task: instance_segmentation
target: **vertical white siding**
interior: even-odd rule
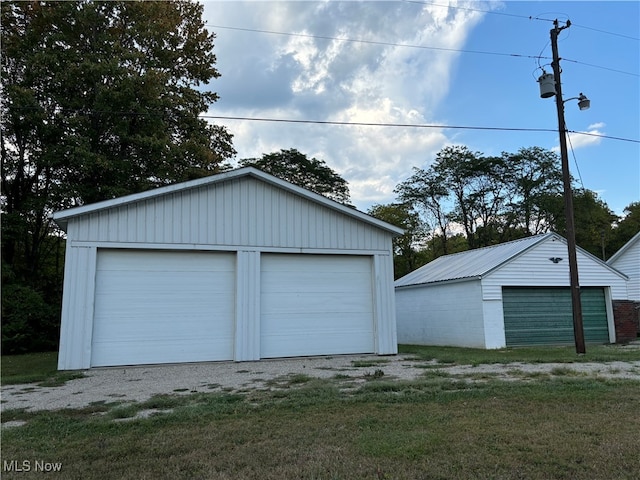
[[[625,274],[629,277],[628,286],[628,299],[640,302],[640,241],[637,241],[624,252],[609,265]],[[627,299],[621,296],[621,292],[617,290],[613,292],[613,299]]]
[[[528,250],[518,257],[490,273],[482,280],[483,290],[483,299],[488,300],[501,300],[502,296],[501,290],[503,286],[569,286],[570,282],[567,246],[564,242],[550,238]],[[577,255],[579,282],[580,286],[610,286],[615,298],[626,299],[627,291],[626,279],[616,273],[592,257],[579,251]],[[563,258],[559,263],[553,263],[549,258]]]
[[[478,280],[435,285],[396,288],[396,313],[398,343],[405,344],[459,346],[485,348],[485,338],[481,286]]]
[[[63,370],[85,369],[90,367],[93,320],[96,265],[96,248],[90,247],[71,247],[70,242],[67,242],[62,309],[60,341],[58,363],[58,369]]]
[[[238,251],[237,256],[236,285],[236,312],[235,345],[234,360],[239,361],[260,360],[260,256],[259,252]]]
[[[391,234],[365,222],[348,216],[320,204],[252,178],[242,178],[151,198],[135,203],[109,209],[70,219],[68,228],[69,238],[78,241],[94,241],[120,243],[192,244],[236,246],[316,248],[331,249],[388,250]]]
[[[393,354],[397,354],[397,339],[396,322],[395,295],[391,279],[393,279],[393,260],[391,255],[375,255],[373,269],[374,278],[375,322],[376,353],[382,355]]]

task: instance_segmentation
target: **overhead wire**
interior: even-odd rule
[[[536,56],[511,53],[474,50],[459,49],[421,45],[398,43],[337,37],[299,33],[284,32],[236,27],[206,24],[206,26],[214,28],[259,33],[287,36],[292,36],[306,38],[310,38],[326,40],[334,40],[347,42],[386,46],[400,47],[431,50],[452,52],[459,53],[467,53],[489,55],[518,57],[536,59],[540,57]],[[551,59],[551,57],[541,57],[547,59]]]
[[[402,128],[419,128],[424,129],[428,128],[449,129],[494,131],[539,132],[557,132],[557,129],[528,127],[473,126],[461,125],[433,124],[417,124],[374,122],[357,122],[322,120],[296,119],[220,115],[203,115],[198,115],[198,118],[207,119],[230,120],[283,123],[346,126],[381,127]],[[137,116],[146,116],[161,117],[166,116],[161,112],[146,112],[114,111],[87,109],[80,109],[58,108],[57,112],[71,112],[89,115],[95,114]],[[613,140],[623,141],[640,144],[640,140],[571,130],[567,130],[568,133],[591,136]],[[42,110],[38,107],[17,107],[9,105],[5,107],[14,110],[22,110],[27,111]]]
[[[552,22],[553,20],[522,15],[517,14],[513,14],[502,12],[491,11],[478,9],[469,7],[465,7],[450,5],[439,4],[434,2],[421,1],[415,0],[402,0],[406,3],[410,3],[435,6],[437,7],[450,8],[460,10],[471,11],[490,14],[533,20],[549,21]]]
[[[574,161],[574,162],[580,183],[583,189],[585,189],[584,183],[582,177],[578,163],[573,146],[571,141],[571,137],[568,133],[568,130],[566,136],[566,137],[569,144],[570,148]]]
[[[276,35],[339,41],[354,43],[419,49],[471,54],[475,54],[501,56],[539,60],[540,59],[551,60],[552,58],[539,55],[532,55],[502,52],[497,52],[478,50],[459,49],[401,43],[358,39],[301,33],[284,32],[269,30],[210,24],[205,24],[205,26],[217,29],[221,29],[257,33]],[[568,59],[563,57],[563,60],[577,64],[588,66],[594,68],[601,69],[632,76],[640,77],[640,74],[598,65],[588,63],[576,60]]]
[[[539,16],[531,16],[507,13],[489,10],[485,10],[474,8],[440,4],[433,2],[414,0],[402,0],[406,3],[411,3],[436,6],[439,7],[478,12],[492,15],[496,15],[540,21],[552,22],[556,19],[550,19]],[[606,30],[599,29],[583,25],[572,23],[572,26],[589,30],[608,35],[629,39],[629,40],[640,41],[639,37],[623,34]],[[539,14],[543,16],[547,14]]]

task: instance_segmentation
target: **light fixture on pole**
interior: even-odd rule
[[[590,109],[590,100],[582,93],[580,93],[578,97],[572,97],[565,100],[562,102],[564,103],[570,100],[578,100],[578,106],[581,111]]]
[[[554,74],[549,74],[543,70],[543,74],[538,80],[540,87],[540,97],[549,98],[555,95],[558,119],[558,124],[563,182],[566,223],[566,232],[569,268],[575,345],[577,354],[584,354],[586,350],[584,335],[576,250],[573,198],[569,168],[566,137],[567,133],[564,115],[564,103],[569,100],[577,99],[580,110],[587,110],[590,106],[590,100],[581,93],[578,97],[573,97],[563,101],[562,97],[561,72],[557,41],[559,33],[563,30],[570,27],[571,23],[568,19],[565,26],[559,27],[557,18],[554,22],[554,28],[550,31],[553,60],[552,65]]]

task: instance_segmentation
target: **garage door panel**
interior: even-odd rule
[[[321,255],[297,255],[293,254],[289,255],[285,254],[281,255],[277,254],[272,255],[267,254],[262,257],[268,264],[268,272],[300,272],[300,266],[314,267],[312,271],[305,271],[314,275],[326,273],[332,275],[339,271],[360,272],[370,272],[370,257],[365,256]],[[348,268],[344,267],[348,264]]]
[[[286,293],[294,291],[302,293],[307,292],[311,294],[322,293],[335,293],[341,295],[348,292],[353,294],[357,294],[361,293],[363,284],[369,285],[371,281],[371,272],[351,272],[327,273],[299,272],[288,270],[283,270],[276,272],[270,272],[263,276],[263,284],[262,291],[266,293]],[[340,282],[336,285],[336,277],[338,274],[340,278]]]
[[[503,292],[503,306],[506,342],[507,346],[538,345],[566,345],[575,343],[573,325],[573,311],[570,290],[565,287],[504,287]],[[599,287],[582,287],[581,292],[581,301],[583,317],[583,328],[585,341],[589,343],[609,343],[608,323],[605,302],[604,289]]]
[[[268,354],[270,353],[262,354],[263,358],[273,358],[282,357],[326,355],[330,354],[334,355],[358,353],[371,353],[371,343],[363,338],[359,334],[351,336],[333,332],[335,333],[323,337],[324,346],[318,343],[312,344],[308,344],[309,337],[308,333],[297,335],[275,335],[268,338],[269,348],[274,352],[286,352],[285,354],[277,353]],[[326,344],[331,344],[331,350],[327,352]]]
[[[151,364],[174,363],[181,363],[185,362],[185,357],[189,358],[188,362],[195,362],[212,361],[209,351],[216,346],[204,341],[200,342],[187,341],[181,344],[171,339],[159,339],[151,343],[129,342],[124,341],[119,344],[110,344],[109,348],[112,355],[122,358],[130,358],[130,352],[135,349],[139,357],[145,361],[135,362],[131,361],[119,364],[122,365]]]
[[[233,327],[235,262],[234,254],[205,252],[173,252],[100,250],[98,255],[91,366],[99,366],[221,360],[228,360],[233,358]]]
[[[346,295],[343,297],[335,295],[325,296],[320,292],[316,292],[312,294],[282,293],[267,295],[263,296],[262,308],[266,313],[275,310],[278,314],[295,313],[300,313],[301,309],[301,305],[303,305],[307,315],[312,315],[317,312],[326,319],[328,314],[351,313],[358,313],[365,312],[370,319],[372,312],[372,307],[363,311],[363,305],[371,300],[371,297],[363,294],[357,295]]]
[[[233,254],[208,252],[176,251],[154,251],[126,250],[100,250],[97,262],[97,268],[101,271],[118,271],[131,272],[133,263],[135,267],[135,272],[142,272],[146,271],[153,272],[163,271],[168,272],[197,272],[226,271],[231,273],[235,272],[235,262]],[[216,261],[204,261],[202,257],[212,255],[218,255]],[[158,262],[158,255],[162,255],[162,260]]]
[[[311,323],[314,333],[329,333],[338,331],[346,333],[349,332],[367,332],[372,333],[374,329],[370,325],[371,316],[369,314],[358,312],[354,314],[349,312],[330,313],[320,312],[310,312],[306,314],[303,322],[299,312],[288,314],[266,314],[262,316],[265,321],[261,330],[262,335],[279,334],[282,332],[301,332],[309,335],[308,327]]]
[[[312,355],[356,353],[369,353],[374,351],[373,305],[371,261],[370,257],[359,257],[327,255],[275,255],[263,255],[261,281],[261,356],[265,358]]]

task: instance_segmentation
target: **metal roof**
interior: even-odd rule
[[[394,286],[398,287],[447,281],[480,278],[532,247],[550,238],[565,239],[554,233],[547,233],[517,240],[493,246],[475,249],[440,257],[395,281]]]

